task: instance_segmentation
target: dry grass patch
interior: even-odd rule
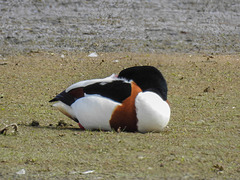
[[[0,179],[30,178],[51,179],[155,179],[163,178],[228,179],[237,179],[240,174],[240,163],[239,159],[240,143],[239,135],[240,131],[239,121],[240,95],[239,91],[240,55],[220,55],[212,56],[181,54],[168,55],[164,54],[102,53],[96,58],[89,58],[85,53],[73,54],[64,51],[64,57],[59,54],[39,52],[9,57],[1,59],[0,68],[1,78],[0,97],[0,129],[11,123],[17,123],[19,127],[17,134],[0,135]],[[168,127],[163,132],[142,134],[138,133],[86,131],[80,131],[75,123],[51,107],[48,101],[63,89],[80,80],[103,77],[120,72],[123,68],[135,65],[153,65],[162,71],[168,83],[169,89],[169,100],[171,104],[172,116]],[[67,123],[66,126],[57,126],[60,120]],[[26,174],[21,175],[15,174],[23,168]],[[36,126],[31,123],[38,122]]]

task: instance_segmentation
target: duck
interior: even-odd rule
[[[65,115],[78,123],[80,129],[85,130],[118,131],[147,133],[148,132],[160,132],[168,125],[170,118],[170,106],[167,97],[168,88],[166,80],[160,71],[156,68],[152,66],[134,66],[122,70],[118,75],[114,74],[104,78],[85,80],[73,84],[57,95],[48,102],[55,102],[54,106]]]

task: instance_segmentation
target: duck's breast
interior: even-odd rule
[[[141,132],[157,132],[161,131],[164,127],[166,127],[169,121],[170,117],[170,108],[167,102],[163,100],[160,96],[155,93],[148,91],[147,92],[143,92],[139,93],[135,100],[136,112],[138,120],[137,127],[138,125],[138,130]]]

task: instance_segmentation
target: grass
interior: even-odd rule
[[[9,56],[1,60],[0,71],[1,75],[0,100],[0,128],[12,123],[18,123],[20,132],[13,134],[9,131],[6,135],[0,135],[0,179],[238,179],[240,175],[240,161],[239,157],[240,149],[240,126],[239,122],[240,116],[239,110],[240,106],[239,80],[240,74],[240,55],[216,55],[212,56],[183,54],[145,54],[123,53],[100,53],[98,58],[90,58],[84,53],[72,53],[64,52],[64,58],[59,54],[43,52],[34,52],[23,55]],[[73,83],[85,79],[105,77],[113,73],[119,73],[123,68],[136,65],[152,65],[161,70],[167,80],[169,88],[168,98],[171,104],[171,120],[168,127],[162,133],[148,133],[144,134],[138,133],[90,131],[80,131],[75,123],[53,108],[48,101],[58,93]],[[61,119],[69,124],[64,127],[56,126]],[[23,176],[15,173],[24,168],[26,172]],[[31,125],[31,121],[38,121],[41,125],[35,126]]]

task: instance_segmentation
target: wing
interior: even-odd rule
[[[122,101],[123,101],[131,95],[131,86],[130,82],[120,79],[116,79],[108,80],[105,79],[107,78],[103,79],[103,81],[97,80],[98,81],[88,80],[92,82],[89,82],[85,81],[74,84],[59,94],[49,102],[60,101],[70,106],[73,103],[78,99],[83,97],[86,96],[94,94],[95,95],[99,95],[103,97],[108,98],[114,101],[122,103]]]
[[[83,88],[84,93],[89,94],[97,94],[107,98],[109,98],[115,101],[122,103],[125,99],[131,95],[131,85],[129,82],[125,82],[121,80],[117,80],[107,83],[97,83],[87,86]]]

